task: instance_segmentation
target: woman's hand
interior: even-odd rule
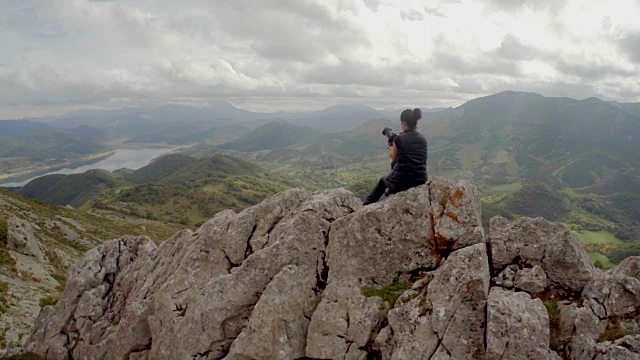
[[[389,155],[391,159],[392,162],[396,162],[398,158],[398,150],[394,142],[389,147]]]

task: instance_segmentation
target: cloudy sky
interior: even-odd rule
[[[548,96],[591,97],[627,102],[640,102],[640,0],[489,0],[485,1],[445,0],[37,0],[0,0],[0,119],[55,114],[75,108],[132,106],[145,103],[168,102],[202,105],[223,98],[247,109],[264,111],[314,109],[341,103],[364,103],[380,109],[407,106],[456,106],[471,98],[508,90],[534,91]]]

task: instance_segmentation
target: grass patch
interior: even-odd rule
[[[550,299],[542,301],[547,310],[549,318],[550,338],[550,348],[555,351],[561,350],[565,344],[567,344],[570,340],[570,338],[563,338],[560,334],[561,328],[560,315],[560,311],[558,307],[558,302],[554,299]]]
[[[63,275],[61,275],[57,273],[53,273],[51,276],[58,282],[61,289],[64,290],[64,289],[66,285],[67,278]]]
[[[593,264],[597,267],[601,269],[609,269],[614,267],[615,265],[610,261],[608,257],[603,254],[599,252],[594,252],[596,253],[589,253],[589,257],[590,257]]]
[[[42,360],[42,359],[39,355],[29,352],[25,353],[15,355],[8,357],[1,357],[0,360]]]
[[[522,183],[520,182],[514,182],[514,183],[498,185],[489,187],[488,192],[492,194],[509,194],[514,193],[518,191],[522,188]]]
[[[599,231],[597,232],[584,230],[575,231],[580,241],[584,244],[620,244],[624,243],[613,234],[609,232],[603,231]]]
[[[8,309],[9,305],[7,298],[9,287],[7,283],[3,282],[0,281],[0,313],[6,313],[7,309]]]
[[[394,306],[396,301],[400,295],[411,287],[411,284],[407,283],[401,282],[396,277],[392,283],[384,287],[379,289],[366,287],[362,289],[362,294],[366,297],[380,297],[392,307]]]
[[[58,298],[53,296],[49,296],[47,297],[41,298],[39,302],[40,307],[43,308],[47,306],[52,306],[57,304],[58,300]]]
[[[611,325],[598,337],[598,342],[611,341],[611,342],[624,337],[632,334],[632,332],[621,328],[617,324],[612,326]]]

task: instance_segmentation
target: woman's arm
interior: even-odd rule
[[[389,146],[389,155],[390,157],[392,162],[396,162],[398,158],[398,150],[395,144],[393,142],[391,146]]]

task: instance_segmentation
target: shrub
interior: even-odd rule
[[[39,302],[41,308],[43,308],[47,306],[52,306],[57,304],[58,300],[58,298],[52,296],[48,296],[48,297],[41,298]]]
[[[0,313],[5,313],[9,305],[8,301],[6,297],[8,294],[9,289],[8,284],[4,282],[0,282]]]
[[[619,263],[626,258],[632,256],[636,256],[640,255],[640,242],[629,242],[631,243],[626,243],[619,246],[610,251],[608,254],[606,254],[610,261],[614,263]]]
[[[385,302],[389,303],[390,307],[393,307],[396,301],[400,295],[411,287],[411,284],[407,283],[401,282],[396,277],[392,283],[384,287],[379,289],[366,287],[362,289],[362,294],[366,297],[378,297],[382,298]]]
[[[623,329],[617,324],[610,324],[604,332],[598,337],[598,342],[610,341],[614,341],[616,340],[632,334],[630,331]]]
[[[526,184],[517,192],[512,195],[505,205],[505,210],[511,213],[517,214],[522,216],[535,217],[541,216],[551,221],[558,221],[563,219],[570,214],[570,210],[564,196],[555,189],[545,184]]]
[[[43,359],[38,355],[30,352],[26,352],[28,353],[25,353],[13,355],[9,357],[4,357],[0,358],[0,360],[39,360]]]
[[[7,219],[3,217],[0,217],[0,245],[6,245],[7,241],[8,232],[7,223]]]
[[[543,301],[544,305],[547,310],[549,318],[550,336],[550,348],[555,351],[559,351],[566,344],[570,341],[570,338],[564,338],[560,336],[561,325],[560,320],[560,309],[559,311],[557,300],[553,299],[548,299]]]
[[[513,214],[510,213],[504,209],[504,207],[494,203],[485,202],[481,202],[482,223],[485,228],[489,228],[489,223],[491,219],[496,216],[501,216],[509,219],[513,218]]]

